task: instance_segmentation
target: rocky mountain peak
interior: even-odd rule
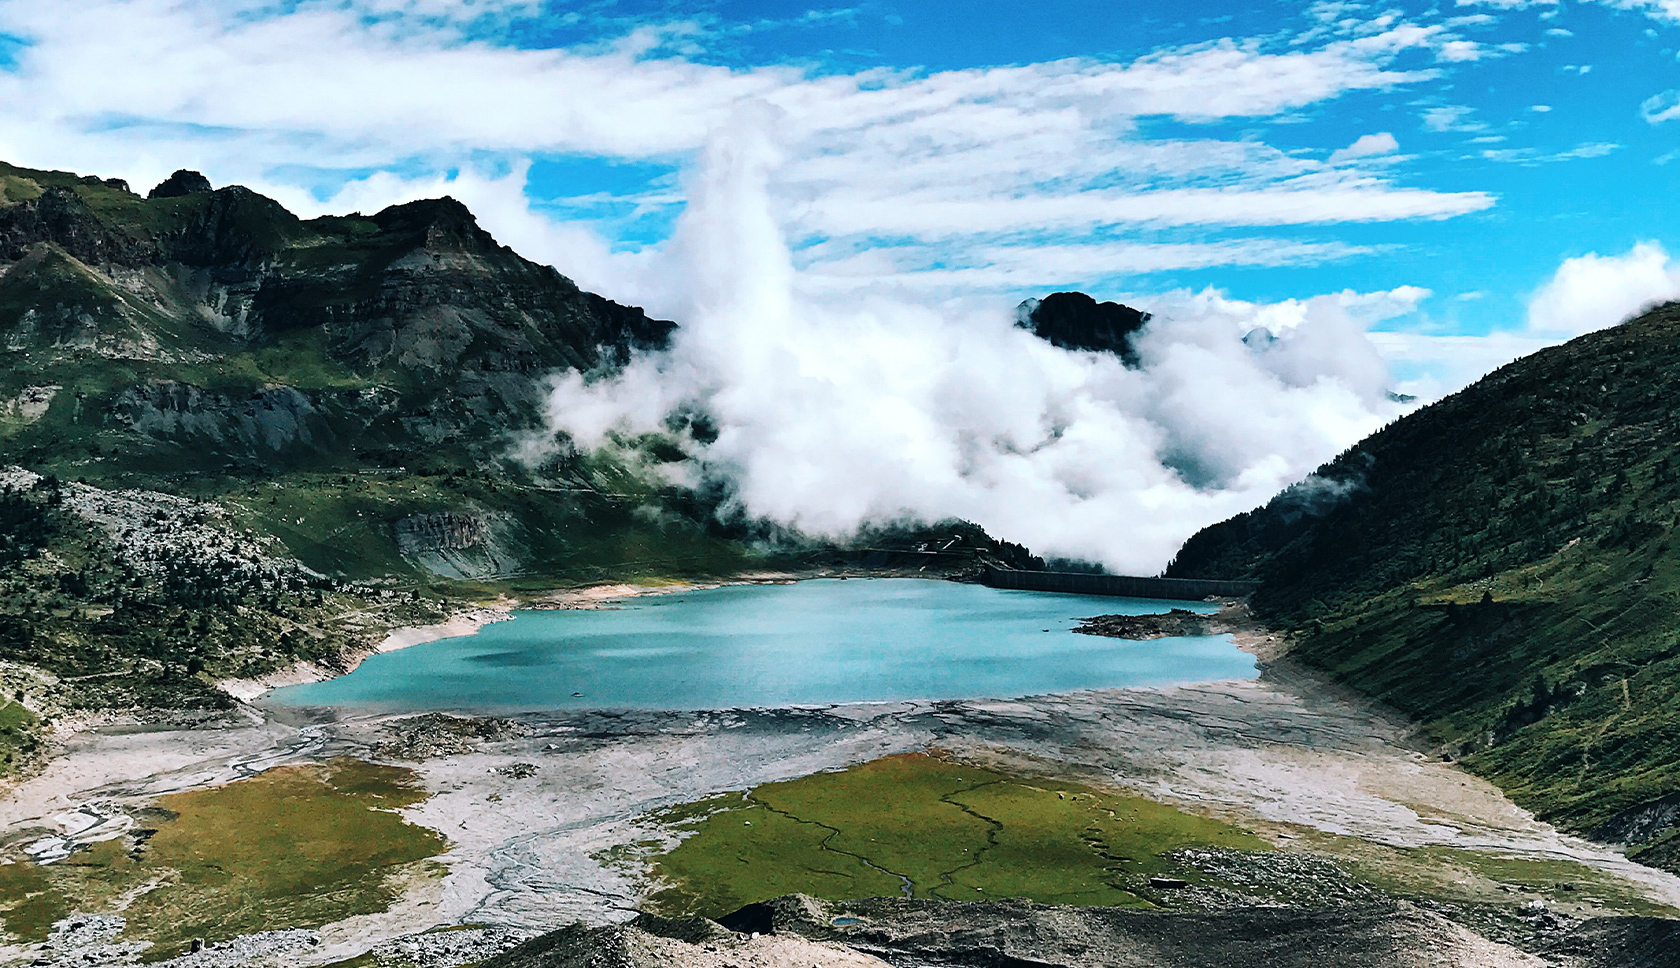
[[[413,234],[421,246],[431,249],[458,249],[470,251],[500,248],[491,235],[479,226],[471,211],[461,202],[449,196],[433,199],[426,199],[388,207],[373,216],[373,221],[382,229],[394,235]]]
[[[148,193],[148,199],[181,197],[193,194],[212,192],[212,186],[208,179],[200,172],[180,168]]]
[[[1058,292],[1041,299],[1027,299],[1017,309],[1017,325],[1060,348],[1115,353],[1131,369],[1142,365],[1133,344],[1134,337],[1151,318],[1151,314],[1114,302],[1099,302],[1083,292]]]

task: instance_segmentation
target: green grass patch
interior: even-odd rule
[[[38,742],[37,735],[39,721],[33,712],[20,703],[0,698],[0,776],[7,776],[15,770],[20,756],[34,750]]]
[[[411,771],[342,758],[324,766],[279,767],[223,786],[160,797],[141,830],[82,850],[45,867],[22,859],[0,867],[0,921],[9,933],[24,940],[41,940],[70,911],[118,910],[130,921],[125,937],[156,942],[147,957],[164,958],[183,951],[195,937],[212,942],[255,931],[317,926],[352,916],[384,911],[399,897],[399,877],[445,849],[443,836],[408,822],[393,810],[425,799]]]
[[[1264,850],[1270,845],[1241,829],[1138,797],[1063,782],[1018,778],[923,753],[886,757],[849,769],[760,786],[740,797],[715,798],[665,811],[657,819],[684,835],[678,846],[652,858],[652,875],[665,886],[650,901],[661,913],[718,917],[749,903],[793,892],[837,900],[871,896],[909,896],[965,900],[1019,897],[1043,903],[1148,906],[1147,877],[1177,867],[1162,855],[1192,845]]]

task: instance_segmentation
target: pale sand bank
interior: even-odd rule
[[[767,584],[787,584],[798,580],[798,576],[780,572],[749,573],[726,581],[645,585],[618,583],[559,590],[519,599],[505,597],[490,604],[470,607],[454,614],[439,624],[394,627],[370,652],[347,655],[340,670],[314,662],[300,662],[255,678],[232,678],[218,681],[217,688],[243,702],[252,702],[274,689],[324,681],[352,671],[369,655],[386,653],[437,640],[477,634],[484,626],[511,619],[517,609],[610,609],[615,603],[637,597],[672,594],[738,585]]]
[[[369,655],[396,651],[410,646],[452,637],[476,634],[483,626],[512,618],[513,602],[509,602],[475,607],[454,614],[443,622],[424,626],[406,626],[393,629],[368,653],[347,655],[343,669],[333,669],[316,662],[299,662],[259,677],[225,679],[217,682],[217,687],[229,695],[244,702],[251,702],[270,691],[281,687],[321,682],[352,671]]]

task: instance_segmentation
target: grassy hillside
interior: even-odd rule
[[[1680,562],[1674,535],[1680,516],[1680,306],[1673,305],[1510,364],[1475,385],[1382,430],[1262,508],[1205,530],[1188,541],[1167,573],[1177,576],[1252,577],[1264,582],[1255,607],[1297,634],[1296,656],[1423,720],[1450,754],[1503,785],[1521,803],[1578,829],[1645,845],[1645,860],[1676,866],[1671,812],[1662,801],[1680,792]]]

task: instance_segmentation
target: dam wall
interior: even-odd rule
[[[981,581],[989,587],[1079,594],[1178,600],[1200,600],[1211,596],[1236,598],[1246,596],[1258,588],[1258,582],[1121,576],[1081,573],[1025,571],[988,566],[984,570]]]

